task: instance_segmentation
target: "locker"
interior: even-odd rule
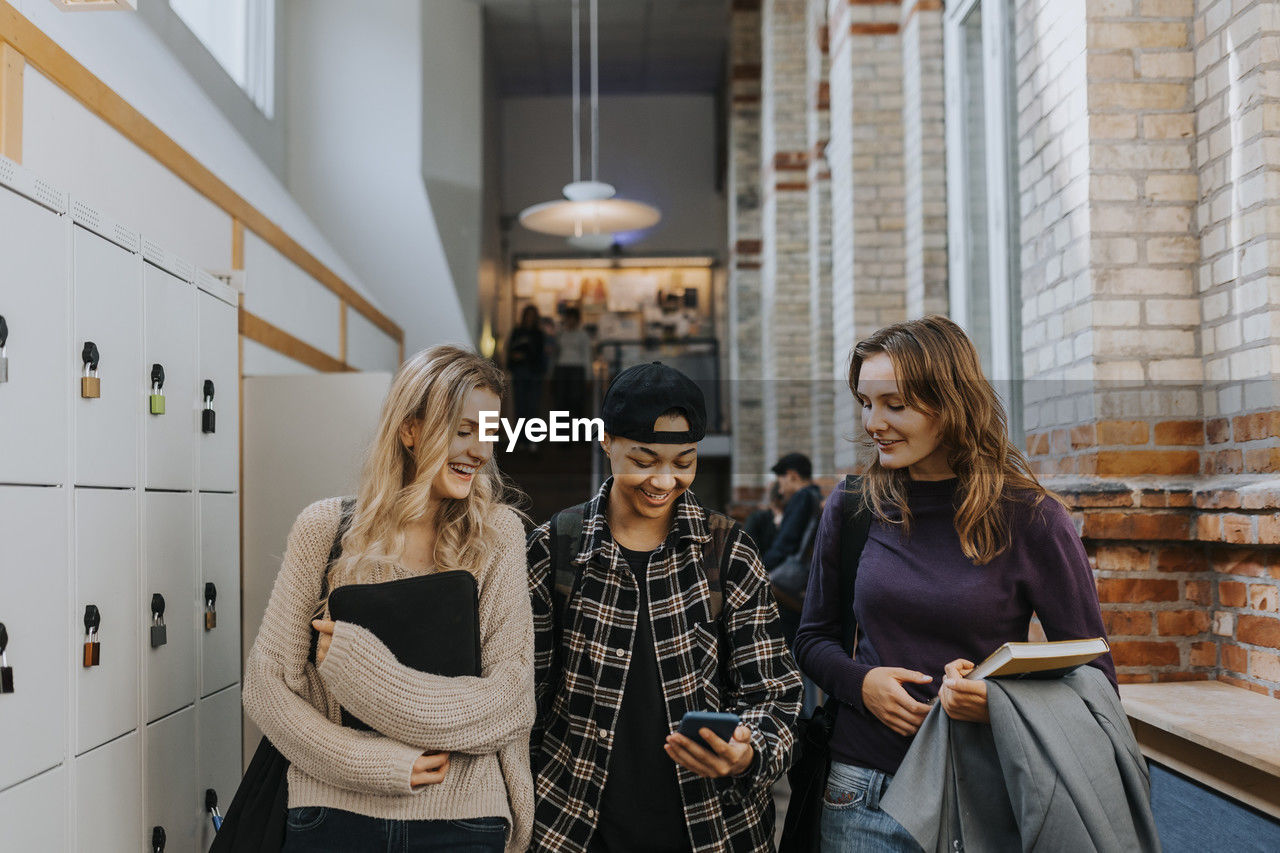
[[[7,851],[64,851],[69,848],[68,827],[69,797],[68,774],[66,767],[59,767],[0,793],[0,836]]]
[[[137,482],[137,452],[139,417],[147,401],[148,383],[142,360],[141,323],[141,263],[138,256],[78,226],[73,229],[73,332],[71,343],[74,364],[66,385],[67,392],[75,397],[76,429],[74,464],[75,482],[82,486],[134,487]],[[99,397],[89,400],[81,396],[82,352],[86,342],[95,342],[100,356]]]
[[[14,693],[0,695],[0,742],[4,743],[0,765],[0,790],[63,762],[66,724],[68,640],[65,617],[68,606],[68,576],[66,492],[61,488],[0,487],[0,546],[4,547],[0,564],[0,620],[8,631],[7,659],[14,672]]]
[[[149,851],[144,841],[142,822],[142,765],[138,733],[134,732],[75,758],[74,813],[76,832],[76,850],[82,853],[103,853],[107,851]]]
[[[199,489],[206,491],[237,491],[239,487],[239,383],[238,314],[236,306],[201,289],[197,296],[200,337],[197,378],[197,392],[202,393],[205,379],[213,382],[214,433],[199,432]],[[234,291],[225,287],[218,291],[228,299],[233,299]]]
[[[11,191],[0,186],[0,258],[4,259],[5,273],[0,278],[0,313],[8,330],[4,354],[8,361],[8,380],[0,383],[0,447],[22,449],[0,454],[0,483],[63,484],[67,477],[67,441],[66,400],[63,383],[70,366],[68,287],[65,218]]]
[[[146,838],[150,839],[152,826],[163,826],[167,838],[166,851],[195,851],[200,822],[203,817],[203,790],[197,798],[197,760],[195,707],[191,707],[149,725],[146,729],[146,789],[143,827]]]
[[[152,721],[194,703],[196,690],[196,663],[195,636],[197,628],[195,498],[192,493],[148,492],[143,495],[144,560],[144,583],[138,598],[138,621],[145,661],[146,720]],[[153,596],[163,597],[166,642],[158,647],[153,646],[151,634]]]
[[[197,794],[203,806],[206,789],[215,790],[221,811],[225,814],[241,778],[241,692],[238,684],[200,700],[198,717],[200,750]],[[207,812],[201,822],[200,850],[207,850],[213,839],[213,827]]]
[[[238,496],[233,494],[201,494],[199,498],[201,573],[197,587],[200,611],[196,616],[202,656],[202,677],[201,694],[206,696],[240,680],[241,662],[239,539],[239,509]],[[216,594],[216,628],[205,629],[203,599],[207,583],[213,583]]]
[[[149,379],[154,365],[161,364],[164,379],[161,391],[165,402],[163,414],[152,414],[150,407],[143,412],[144,430],[145,484],[152,489],[190,490],[194,487],[194,445],[199,426],[199,402],[196,387],[195,286],[149,263],[143,266],[144,296],[144,347],[143,368]]]
[[[64,604],[73,635],[80,638],[66,660],[76,673],[76,755],[82,754],[137,727],[138,717],[139,640],[141,624],[137,493],[131,490],[76,489],[75,500],[76,591],[70,604]],[[86,668],[82,666],[83,613],[89,603],[97,606],[101,615],[101,665]]]

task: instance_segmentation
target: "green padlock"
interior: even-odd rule
[[[150,396],[150,414],[155,415],[165,415],[165,399],[163,388],[165,378],[163,366],[158,363],[152,365],[151,378],[152,388]]]

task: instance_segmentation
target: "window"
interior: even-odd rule
[[[1017,179],[1010,0],[963,0],[947,4],[945,25],[946,99],[950,303],[953,318],[967,330],[978,348],[984,368],[1009,408],[1011,434],[1020,444],[1022,440],[1020,253]]]
[[[269,118],[273,116],[274,72],[274,45],[275,0],[170,0],[170,7],[263,113]]]

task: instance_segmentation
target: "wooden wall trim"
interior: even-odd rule
[[[256,342],[305,365],[322,372],[348,372],[352,369],[341,361],[255,315],[241,308],[239,312],[239,331],[243,337]]]
[[[244,259],[245,243],[244,224],[238,219],[232,219],[232,243],[231,250],[232,260],[231,265],[233,270],[244,270]]]
[[[22,160],[23,109],[23,75],[25,67],[25,61],[21,53],[8,44],[0,42],[0,154],[20,164]]]
[[[345,364],[348,360],[348,307],[345,302],[339,301],[339,353],[341,359]]]
[[[403,343],[403,331],[318,259],[232,189],[34,25],[5,0],[0,0],[0,41],[12,47],[29,63],[140,148],[290,260],[363,315],[394,340]]]

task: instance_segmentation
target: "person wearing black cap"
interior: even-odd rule
[[[785,502],[782,519],[779,524],[777,532],[768,548],[764,550],[762,558],[766,571],[774,569],[788,557],[800,550],[806,529],[812,521],[816,522],[821,510],[822,500],[821,490],[812,480],[812,463],[804,453],[792,452],[781,457],[771,469],[776,478],[779,493]]]
[[[529,564],[534,617],[537,715],[531,743],[537,802],[532,850],[579,853],[773,850],[774,816],[771,787],[790,763],[802,681],[787,648],[763,566],[749,538],[729,518],[701,507],[690,489],[697,468],[697,443],[706,432],[705,402],[698,386],[681,372],[656,362],[627,369],[615,378],[603,402],[604,440],[612,475],[588,503],[559,512],[529,536]],[[742,723],[727,742],[702,729],[709,750],[674,732],[685,712],[734,712]]]

